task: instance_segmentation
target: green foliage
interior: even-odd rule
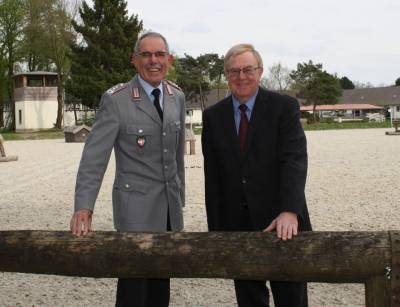
[[[26,22],[23,30],[24,34],[24,39],[22,43],[22,53],[29,71],[50,70],[50,61],[44,53],[48,47],[48,42],[42,37],[46,31],[47,27],[44,26],[43,21],[43,4],[49,0],[28,0],[27,3]]]
[[[13,140],[31,140],[52,139],[59,139],[64,138],[64,134],[63,130],[57,129],[48,129],[37,131],[28,132],[20,133],[16,133],[10,130],[2,129],[0,129],[0,133],[4,138],[6,141]]]
[[[400,77],[396,79],[395,84],[396,86],[400,86]]]
[[[2,0],[0,3],[0,44],[1,58],[2,65],[6,74],[6,81],[3,86],[6,86],[7,98],[11,105],[11,119],[10,128],[15,130],[15,113],[14,90],[12,77],[13,77],[15,64],[22,59],[21,44],[22,46],[23,30],[24,21],[26,14],[26,0]]]
[[[338,81],[340,81],[340,85],[342,89],[354,89],[355,87],[354,83],[349,79],[345,76],[343,77]]]
[[[81,43],[72,45],[72,55],[71,78],[67,85],[67,89],[72,95],[81,100],[83,104],[92,107],[96,107],[103,92],[112,86],[119,83],[128,81],[132,76],[134,71],[130,62],[131,55],[139,33],[142,29],[142,21],[139,20],[137,15],[128,16],[126,1],[120,0],[95,0],[92,8],[84,1],[79,11],[82,23],[72,22],[76,31],[82,38]]]
[[[201,55],[196,58],[186,54],[183,58],[178,58],[176,68],[177,77],[176,81],[185,93],[188,100],[196,100],[200,101],[202,109],[204,109],[206,97],[213,86],[221,85],[224,70],[223,65],[223,57],[219,57],[218,54],[212,53]]]
[[[89,127],[93,126],[95,119],[95,114],[90,113],[89,115],[86,111],[83,115],[82,120],[82,122],[84,125],[91,126]]]

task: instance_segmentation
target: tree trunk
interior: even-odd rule
[[[303,232],[290,241],[279,241],[274,233],[256,232],[156,233],[137,233],[93,232],[85,237],[74,237],[70,232],[54,231],[0,231],[0,271],[91,277],[176,278],[227,278],[265,280],[330,282],[365,282],[375,276],[384,276],[386,267],[392,264],[392,250],[388,232]]]
[[[62,72],[57,72],[57,103],[58,101],[57,117],[55,127],[55,128],[60,129],[62,129],[63,118],[64,104],[64,95],[63,97],[64,87],[63,77],[61,73]]]
[[[78,119],[77,117],[76,104],[74,100],[73,105],[73,110],[74,114],[75,126],[79,125],[78,124]]]
[[[14,62],[10,63],[9,61],[8,66],[8,77],[9,81],[8,88],[8,92],[11,116],[11,122],[9,127],[8,128],[13,131],[16,129],[16,123],[15,119],[16,111],[15,106],[14,87],[13,72],[13,68]],[[11,58],[14,56],[10,53],[9,58]]]
[[[0,103],[0,128],[3,127],[4,127],[4,108],[2,100]]]
[[[313,117],[314,123],[317,122],[316,117],[316,106],[318,105],[314,104],[313,105]]]

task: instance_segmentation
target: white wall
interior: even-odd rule
[[[186,124],[191,124],[189,123],[196,125],[201,125],[202,123],[202,111],[199,109],[193,109],[191,110],[187,110],[189,113],[190,114],[186,116]]]
[[[57,107],[58,109],[57,101],[17,101],[15,104],[15,114],[16,130],[44,129],[53,128],[56,121],[57,113]],[[19,110],[22,112],[22,117],[20,122]]]

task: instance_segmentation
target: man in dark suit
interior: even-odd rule
[[[276,231],[278,238],[285,240],[291,239],[301,230],[311,230],[304,192],[307,172],[307,158],[306,139],[300,123],[299,105],[296,99],[262,89],[259,85],[263,70],[262,58],[252,45],[242,44],[230,48],[225,57],[225,72],[232,95],[226,98],[203,112],[203,123],[202,144],[204,159],[205,185],[205,197],[209,231]],[[276,307],[307,307],[307,283],[269,281]],[[269,306],[269,293],[265,281],[251,281],[235,280],[235,288],[238,305],[242,307]]]

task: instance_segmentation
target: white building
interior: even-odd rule
[[[15,100],[15,115],[16,131],[32,130],[53,128],[56,122],[58,105],[57,100],[57,73],[38,71],[36,72],[31,72],[21,73],[14,76],[15,90],[14,94]]]

